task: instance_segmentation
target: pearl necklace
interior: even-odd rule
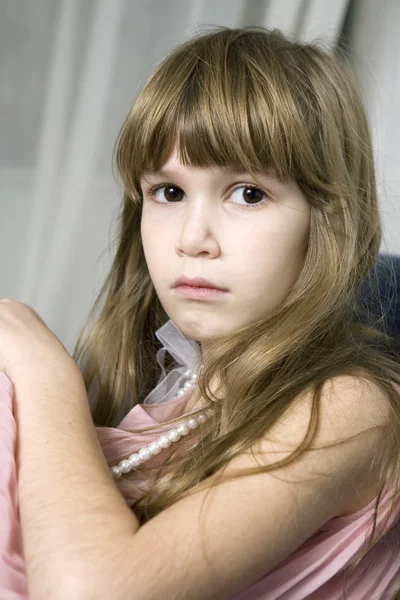
[[[207,421],[213,413],[212,409],[208,409],[203,413],[191,417],[176,428],[171,430],[146,446],[142,447],[138,453],[133,453],[126,459],[119,462],[119,464],[111,467],[111,471],[114,478],[118,479],[124,474],[128,473],[135,468],[147,461],[153,456],[159,454],[163,448],[169,447],[172,443],[176,442],[182,437],[187,435],[190,431],[195,429],[201,424]],[[198,377],[196,373],[188,369],[184,374],[186,381],[179,389],[174,399],[181,397],[196,383]]]

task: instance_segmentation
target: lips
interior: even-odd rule
[[[215,289],[223,291],[228,291],[227,289],[219,286],[203,278],[192,278],[192,279],[185,277],[180,277],[174,282],[174,287],[183,286],[199,287],[206,288]]]

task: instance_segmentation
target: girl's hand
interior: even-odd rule
[[[26,380],[32,374],[45,374],[47,370],[60,375],[64,371],[69,375],[75,372],[80,377],[80,371],[66,349],[60,341],[50,330],[34,309],[27,305],[10,299],[0,299],[0,372],[4,372],[13,383],[19,376]]]

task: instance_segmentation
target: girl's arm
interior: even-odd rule
[[[80,599],[78,591],[82,583],[82,576],[91,579],[97,571],[102,572],[102,563],[107,563],[138,530],[139,523],[114,483],[99,443],[91,418],[84,383],[73,360],[69,365],[67,360],[14,380],[15,408],[19,437],[18,464],[18,481],[21,524],[25,562],[31,600]]]
[[[182,499],[141,527],[116,488],[102,454],[91,419],[83,382],[74,363],[53,345],[51,354],[42,353],[42,369],[13,369],[20,440],[20,501],[22,526],[31,600],[92,600],[148,600],[154,598],[209,600],[232,597],[259,579],[297,548],[326,522],[352,507],[363,491],[376,487],[380,464],[375,460],[377,447],[384,442],[384,428],[360,435],[351,442],[327,449],[310,451],[293,465],[276,471],[233,480],[218,486],[205,500],[206,491],[200,483],[197,494]],[[357,434],[371,427],[387,424],[387,407],[380,393],[366,382],[350,377],[339,377],[326,384],[321,406],[320,431],[313,445],[322,445]],[[305,396],[278,426],[274,427],[255,449],[262,453],[256,458],[266,462],[277,461],[299,445],[306,431],[310,412],[310,398]],[[251,454],[244,454],[231,461],[224,473],[258,465]]]
[[[138,522],[114,483],[93,426],[84,384],[80,371],[64,347],[35,312],[29,306],[4,298],[0,302],[0,372],[4,372],[14,385],[14,414],[18,428],[17,461],[19,509],[22,531],[24,555],[31,599],[76,598],[70,590],[81,585],[82,568],[87,564],[92,564],[93,548],[102,561],[119,543],[119,538],[130,539],[138,529]]]

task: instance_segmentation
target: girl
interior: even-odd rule
[[[387,599],[400,568],[400,366],[386,336],[356,319],[357,290],[377,259],[381,235],[370,134],[360,96],[345,61],[314,45],[289,42],[278,30],[220,28],[182,44],[160,64],[135,103],[122,128],[115,156],[125,190],[118,248],[109,276],[92,312],[95,322],[81,333],[73,359],[33,310],[9,299],[0,303],[2,446],[2,597],[31,599],[193,600],[216,599]],[[17,507],[20,515],[24,560],[22,554]]]

